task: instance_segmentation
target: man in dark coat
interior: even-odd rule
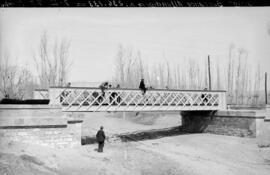
[[[143,93],[143,96],[145,94],[147,89],[146,89],[144,81],[144,79],[141,79],[139,87],[140,91],[141,89]]]
[[[201,96],[201,97],[203,100],[203,104],[206,105],[208,101],[208,97],[207,93],[203,93]],[[204,91],[207,91],[207,88],[204,88]]]
[[[96,137],[98,144],[98,152],[103,152],[103,150],[105,139],[106,138],[105,134],[103,130],[103,126],[101,126],[99,131],[97,132]]]
[[[104,98],[105,100],[105,89],[108,89],[109,83],[107,82],[102,83],[99,87],[101,89],[102,95],[98,98],[98,102],[100,103],[103,102]]]

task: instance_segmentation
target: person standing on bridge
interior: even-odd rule
[[[102,93],[100,97],[98,98],[98,102],[101,103],[102,103],[105,98],[105,89],[108,89],[109,85],[109,83],[107,82],[102,83],[99,87],[100,88]]]
[[[105,134],[103,130],[103,126],[101,126],[99,131],[97,132],[96,137],[98,144],[98,152],[103,152],[103,150],[105,139],[106,138]]]
[[[205,106],[208,102],[208,97],[207,93],[203,93],[201,96],[201,98],[203,99],[203,103]],[[204,89],[203,91],[207,91],[209,89],[205,88]]]
[[[143,96],[145,94],[147,89],[144,82],[144,79],[141,79],[139,87],[140,91],[141,89],[143,93]]]

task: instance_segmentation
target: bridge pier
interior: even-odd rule
[[[72,147],[81,145],[81,121],[69,119],[61,110],[61,106],[39,105],[0,105],[0,142],[4,141],[11,142],[15,141],[20,143],[35,144],[57,148]]]
[[[265,137],[270,134],[270,123],[267,119],[267,111],[243,110],[225,110],[223,111],[185,111],[181,112],[183,124],[182,128],[188,132],[195,133],[209,133],[225,135],[233,136],[246,137],[258,138]],[[268,139],[263,139],[266,140]]]
[[[266,105],[265,110],[266,115],[264,121],[261,126],[261,132],[259,136],[258,135],[259,142],[259,146],[263,147],[270,146],[270,105],[268,105],[270,104]]]

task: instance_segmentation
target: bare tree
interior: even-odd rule
[[[15,70],[16,70],[15,68],[11,67],[9,60],[9,55],[6,53],[4,53],[3,56],[1,54],[0,63],[0,74],[1,78],[0,83],[1,88],[0,89],[1,93],[1,97],[9,96],[10,91],[9,93],[10,88],[9,85],[11,81],[10,82],[10,78],[12,78]]]
[[[60,42],[56,40],[52,48],[48,39],[48,35],[45,31],[42,35],[40,40],[38,56],[34,56],[35,64],[36,62],[36,67],[38,74],[40,86],[42,88],[47,88],[50,86],[62,86],[67,83],[68,79],[68,71],[70,67],[71,63],[69,59],[69,55],[70,41],[66,39],[61,39]]]
[[[248,64],[248,51],[243,48],[239,48],[236,52],[233,45],[231,45],[229,53],[229,57],[227,73],[227,88],[229,100],[228,103],[235,104],[257,104],[262,103],[262,95],[261,90],[262,76],[259,62],[257,67],[254,71],[253,66],[252,66]],[[236,54],[238,58],[237,59],[232,55]]]
[[[173,72],[174,74],[173,73],[174,78],[173,76],[174,83],[173,84],[175,89],[181,88],[179,86],[180,82],[180,78],[179,73],[177,69],[177,65],[175,65],[174,68]]]
[[[261,67],[259,63],[258,64],[257,69],[255,75],[254,91],[254,103],[257,104],[259,103],[260,94],[261,84],[261,79],[262,81],[261,74]]]
[[[231,44],[229,50],[229,59],[228,63],[227,78],[227,92],[229,99],[229,103],[232,103],[233,99],[233,91],[232,93],[233,87],[233,81],[234,83],[233,76],[233,71],[234,69],[232,52],[233,53],[234,46],[235,45]]]
[[[16,91],[15,97],[19,98],[20,99],[28,98],[32,97],[32,92],[34,91],[35,85],[32,74],[27,69],[23,68],[22,68],[19,73],[17,82],[16,83]]]
[[[167,59],[166,61],[167,75],[166,79],[167,77],[167,81],[166,85],[168,88],[172,88],[173,84],[172,86],[172,80],[171,73],[172,75],[171,70],[171,68],[169,63]]]
[[[164,64],[163,63],[159,63],[158,66],[159,85],[160,88],[165,88],[166,76],[165,78],[164,68],[163,70],[164,66],[163,67]]]
[[[146,82],[150,82],[150,79],[152,79],[150,72],[147,65],[143,62],[140,51],[138,49],[137,51],[132,48],[128,48],[124,47],[121,45],[119,45],[115,61],[115,76],[112,81],[116,84],[120,84],[122,86],[120,87],[134,88],[138,88],[139,82],[141,78],[145,78]]]
[[[33,88],[34,84],[33,76],[32,75],[27,69],[16,66],[18,65],[11,64],[9,55],[6,52],[0,59],[0,97],[3,98],[3,97],[14,98],[19,99],[30,98],[32,93],[30,92]]]
[[[188,84],[188,88],[192,89],[196,89],[196,70],[195,72],[196,68],[196,64],[194,60],[193,59],[189,59],[188,66],[188,79],[189,77],[188,81],[189,79]]]
[[[220,75],[219,62],[220,61],[216,61],[216,72],[217,70],[216,75],[216,86],[219,91],[221,88],[221,80],[219,79],[221,79]]]
[[[115,64],[116,62],[116,75],[115,80],[119,85],[120,83],[121,87],[124,85],[125,77],[125,66],[126,62],[124,58],[125,51],[122,45],[119,45],[117,54]]]
[[[150,65],[145,64],[142,60],[140,52],[135,52],[131,49],[127,49],[120,46],[118,51],[116,65],[117,70],[115,75],[118,75],[118,81],[123,83],[129,87],[137,87],[139,79],[143,77],[147,79],[148,83],[157,88],[164,88],[168,85],[170,88],[189,89],[202,89],[206,87],[207,83],[207,59],[204,63],[203,67],[198,64],[198,62],[191,58],[185,59],[179,64],[171,66],[168,60]],[[213,74],[214,86],[217,89],[227,88],[229,103],[240,104],[247,104],[255,101],[256,104],[260,102],[260,95],[259,91],[261,87],[261,76],[260,67],[258,67],[255,74],[251,71],[251,67],[248,63],[247,59],[248,57],[248,53],[245,49],[241,48],[236,49],[235,45],[231,45],[229,49],[229,55],[228,66],[226,70],[220,69],[221,62],[215,59],[213,61],[212,66],[215,74]],[[257,100],[251,100],[252,93],[257,95],[252,98]]]

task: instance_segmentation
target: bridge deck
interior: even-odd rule
[[[158,89],[148,90],[144,95],[141,90],[135,89],[117,89],[113,88],[107,89],[103,92],[98,88],[84,88],[72,87],[68,88],[58,87],[52,87],[49,89],[50,103],[52,105],[62,105],[62,111],[87,111],[91,112],[104,111],[170,111],[181,111],[204,110],[221,110],[226,108],[225,91],[216,91],[182,90],[170,90]]]

